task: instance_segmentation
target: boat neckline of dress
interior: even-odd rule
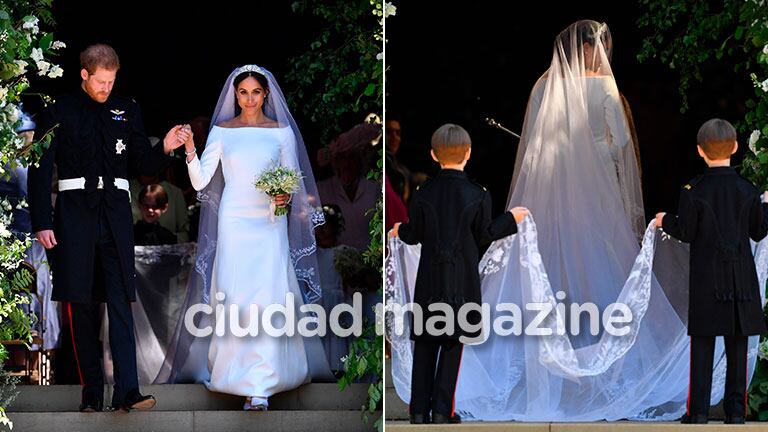
[[[587,78],[591,79],[596,78],[610,78],[608,77],[614,78],[610,75],[593,75],[587,76],[589,75],[583,75],[585,76],[581,76],[581,78]],[[544,77],[543,80],[547,80],[548,78],[549,77]]]
[[[271,127],[251,126],[229,127],[225,127],[217,125],[214,125],[214,127],[222,129],[230,130],[241,129],[278,129],[278,130],[291,128],[289,127],[291,126],[279,127]]]

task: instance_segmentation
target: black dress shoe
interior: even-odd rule
[[[433,413],[432,418],[432,424],[457,424],[461,423],[461,417],[455,414],[452,416],[448,416],[438,413]]]
[[[707,424],[708,422],[708,416],[704,415],[690,415],[686,414],[682,417],[681,422],[683,424]]]
[[[745,424],[745,418],[742,416],[730,416],[726,415],[724,423],[727,424]]]
[[[141,395],[138,390],[133,390],[127,394],[123,403],[114,405],[127,412],[133,409],[142,410],[148,410],[153,408],[157,403],[153,395]]]
[[[103,409],[103,402],[96,399],[88,399],[90,400],[85,400],[81,403],[79,407],[79,411],[85,413],[101,412]]]
[[[410,424],[429,424],[430,422],[430,418],[429,414],[412,414],[409,416],[410,422]]]

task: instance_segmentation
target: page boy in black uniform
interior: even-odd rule
[[[725,423],[744,423],[746,409],[748,335],[764,334],[766,330],[760,291],[756,269],[749,239],[760,241],[768,232],[768,208],[761,198],[759,190],[730,166],[730,157],[737,151],[736,131],[729,122],[719,119],[712,119],[703,124],[697,135],[698,153],[709,166],[705,173],[684,186],[681,192],[678,215],[659,213],[656,217],[656,225],[675,238],[690,244],[690,265],[688,330],[691,340],[690,388],[686,415],[682,418],[682,423],[707,423],[710,399],[715,341],[716,336],[724,336],[727,360],[727,371],[724,397]]]
[[[437,176],[420,186],[412,196],[408,222],[393,226],[393,234],[409,245],[420,243],[422,247],[413,301],[421,307],[425,323],[431,314],[426,310],[431,303],[443,303],[450,305],[456,318],[461,306],[468,303],[482,304],[478,268],[481,245],[517,233],[517,225],[528,213],[527,209],[520,207],[512,209],[496,219],[491,220],[491,196],[485,188],[469,179],[463,170],[471,154],[471,141],[468,133],[459,126],[446,123],[432,135],[432,158],[442,166]],[[411,388],[410,423],[460,423],[460,418],[454,412],[455,391],[463,347],[458,337],[468,334],[455,327],[456,331],[449,335],[411,334],[411,338],[415,341]],[[470,315],[468,321],[474,323],[479,322],[479,317]]]

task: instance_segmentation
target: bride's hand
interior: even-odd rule
[[[185,160],[189,163],[194,159],[195,155],[196,147],[194,141],[194,135],[189,124],[185,124],[180,127],[177,139],[183,143],[185,155]]]
[[[193,140],[194,135],[189,124],[186,124],[182,126],[179,138],[184,140],[185,149],[188,151],[194,150],[195,146],[194,139]]]
[[[290,194],[279,194],[272,196],[273,201],[278,208],[285,208],[288,204],[290,201]]]

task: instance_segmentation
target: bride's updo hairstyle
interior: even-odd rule
[[[565,62],[570,63],[575,60],[572,56],[573,50],[576,49],[576,54],[581,53],[582,45],[585,43],[594,48],[599,37],[605,50],[608,61],[610,61],[612,52],[612,41],[610,32],[606,24],[591,20],[582,20],[572,24],[560,33],[555,40],[554,48],[556,53],[561,46]]]

